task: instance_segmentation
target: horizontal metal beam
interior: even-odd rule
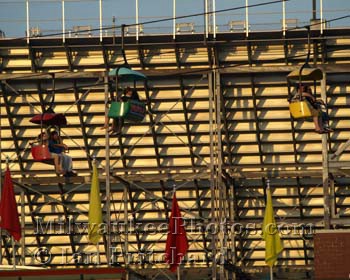
[[[293,71],[300,68],[299,66],[237,66],[218,69],[221,74],[254,73],[289,72]],[[142,70],[141,72],[150,77],[154,76],[161,77],[159,76],[187,75],[204,74],[212,70],[208,67],[201,67],[203,68],[189,69],[163,69],[162,71],[156,70]],[[31,73],[24,73],[20,74],[16,73],[17,74],[0,74],[0,80],[25,80],[52,79],[52,75],[45,73],[39,73],[35,74]],[[95,72],[68,72],[59,72],[55,73],[55,79],[75,79],[94,78],[98,78],[102,76],[104,72],[103,71]],[[345,63],[343,64],[320,64],[316,67],[328,73],[350,73],[350,63]]]
[[[14,74],[0,74],[0,80],[32,80],[37,81],[38,79],[47,80],[45,79],[50,80],[52,79],[52,75],[47,73],[16,73]],[[70,79],[89,78],[98,78],[102,77],[104,72],[103,71],[95,72],[73,72],[68,71],[64,72],[59,72],[55,73],[55,79]]]

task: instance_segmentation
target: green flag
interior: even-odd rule
[[[267,188],[267,199],[264,218],[263,224],[262,226],[263,238],[265,241],[265,260],[268,266],[272,267],[276,261],[278,256],[282,251],[283,247],[276,224],[274,217],[274,214],[270,189],[271,188]]]
[[[98,177],[98,173],[97,168],[95,162],[93,164],[93,172],[90,193],[89,214],[89,218],[88,237],[90,242],[94,244],[97,244],[102,235],[101,229],[102,223],[102,211],[101,202],[100,189]]]

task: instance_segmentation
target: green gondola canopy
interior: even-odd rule
[[[118,75],[118,79],[121,81],[142,81],[147,80],[147,77],[143,74],[141,72],[135,71],[129,68],[125,67],[120,67],[109,71],[109,76],[114,76]]]

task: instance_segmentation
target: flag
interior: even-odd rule
[[[0,204],[0,228],[7,230],[10,235],[18,242],[21,238],[21,230],[15,197],[13,184],[10,171],[8,165],[5,174],[4,183],[3,185]]]
[[[182,259],[185,255],[188,249],[188,242],[184,225],[181,217],[181,213],[178,205],[175,193],[174,194],[172,202],[172,207],[170,219],[169,223],[167,239],[166,244],[165,259],[168,264],[170,264],[170,271],[175,272]]]
[[[98,177],[98,173],[97,168],[95,162],[93,164],[93,172],[90,192],[89,215],[89,219],[88,236],[90,243],[97,244],[102,235],[102,227],[101,229],[102,221],[102,211],[101,202],[100,189]]]
[[[272,267],[276,261],[278,256],[282,251],[283,247],[276,224],[274,217],[274,214],[270,189],[271,188],[267,188],[267,199],[264,218],[263,224],[262,226],[263,238],[265,241],[265,261],[268,266]]]

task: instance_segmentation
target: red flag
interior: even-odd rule
[[[4,184],[3,185],[1,198],[0,205],[0,228],[7,230],[10,235],[12,235],[15,240],[18,241],[21,239],[21,230],[15,197],[13,184],[9,168],[7,167],[5,174]]]
[[[172,209],[169,223],[169,227],[166,244],[165,258],[166,262],[170,264],[170,271],[175,272],[182,259],[186,253],[188,249],[188,242],[184,225],[181,217],[181,213],[178,205],[175,193],[174,194],[172,204]]]

